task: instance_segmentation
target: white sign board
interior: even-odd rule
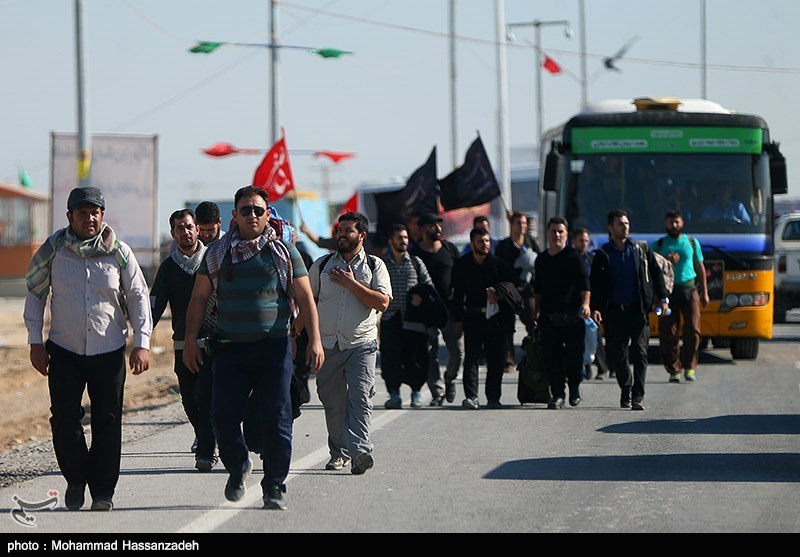
[[[90,184],[103,192],[106,203],[104,221],[112,227],[120,240],[128,244],[133,249],[140,266],[147,267],[158,261],[157,220],[157,135],[95,134],[91,138],[91,159]],[[75,133],[51,132],[51,210],[50,233],[67,225],[66,205],[69,192],[78,186],[77,155],[77,138]]]

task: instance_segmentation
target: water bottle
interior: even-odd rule
[[[657,317],[661,317],[663,313],[666,317],[671,315],[671,308],[667,307],[665,313],[660,306],[659,306],[655,308],[654,313],[655,313]]]

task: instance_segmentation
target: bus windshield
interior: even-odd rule
[[[568,170],[566,187],[567,195],[561,198],[562,210],[573,228],[585,227],[594,233],[606,231],[606,214],[610,209],[621,208],[628,212],[634,231],[638,234],[661,234],[664,230],[664,217],[667,210],[681,211],[687,229],[692,233],[729,234],[767,233],[771,214],[769,182],[769,163],[768,156],[743,153],[729,154],[667,153],[615,154],[577,154],[567,157]]]

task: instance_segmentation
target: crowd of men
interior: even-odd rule
[[[355,211],[339,216],[333,238],[317,238],[302,224],[300,229],[331,252],[315,260],[304,250],[293,225],[276,213],[263,189],[247,186],[237,190],[227,231],[218,207],[212,201],[174,211],[169,219],[173,247],[161,264],[150,289],[132,251],[103,220],[106,206],[102,192],[95,187],[75,188],[67,199],[67,226],[54,233],[35,254],[28,269],[25,317],[32,366],[49,380],[55,454],[66,483],[65,506],[72,511],[83,507],[88,485],[94,511],[110,511],[120,471],[122,402],[126,371],[125,356],[129,325],[133,330],[133,347],[127,362],[135,375],[148,370],[150,335],[170,307],[176,373],[185,411],[195,433],[195,469],[208,473],[220,459],[229,475],[223,492],[230,502],[243,499],[254,452],[263,462],[262,494],[265,509],[286,509],[285,491],[292,451],[292,423],[309,397],[308,380],[312,374],[324,409],[330,457],[324,468],[364,475],[375,463],[370,433],[378,356],[381,376],[389,394],[385,409],[403,408],[402,386],[410,387],[410,407],[423,406],[423,387],[428,386],[431,407],[455,402],[461,373],[464,410],[481,409],[479,367],[485,365],[485,408],[501,409],[503,375],[516,368],[514,333],[518,318],[529,335],[540,335],[552,410],[582,403],[581,382],[592,375],[584,360],[586,320],[598,322],[597,380],[611,375],[619,382],[621,407],[644,411],[649,312],[661,310],[660,344],[671,382],[694,381],[700,340],[699,312],[708,302],[700,243],[683,233],[681,213],[672,210],[665,217],[666,236],[650,245],[632,239],[627,212],[617,209],[607,213],[609,241],[590,253],[587,229],[570,230],[567,220],[555,216],[546,223],[546,249],[542,249],[526,214],[509,211],[510,236],[492,238],[486,217],[476,217],[463,252],[443,236],[443,219],[435,214],[414,215],[413,222],[394,224],[386,248],[364,249],[370,223]],[[654,254],[668,258],[675,267],[675,287],[669,293]],[[92,446],[84,438],[82,396],[87,386],[91,404]],[[51,318],[47,342],[43,341],[44,313],[49,297]],[[439,362],[440,337],[448,354],[443,374]],[[683,328],[682,348],[676,334]]]

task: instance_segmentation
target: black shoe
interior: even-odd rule
[[[501,409],[503,408],[503,404],[499,401],[489,401],[486,406],[486,408],[491,409]]]
[[[632,403],[630,400],[622,399],[620,402],[620,407],[624,409],[629,409],[632,407]]]
[[[434,397],[433,397],[430,403],[430,407],[435,407],[442,406],[444,402],[444,398],[440,396],[436,396]]]
[[[230,501],[235,502],[241,500],[246,493],[246,485],[245,480],[252,470],[252,462],[248,459],[247,469],[243,475],[237,475],[231,474],[226,484],[224,492],[225,498]]]
[[[107,497],[101,496],[93,498],[91,508],[92,511],[101,511],[108,512],[113,510],[113,506],[112,497]]]
[[[565,402],[563,398],[557,398],[550,401],[547,406],[548,409],[562,409],[564,406],[564,402]]]
[[[645,410],[645,408],[643,404],[643,398],[639,397],[638,397],[633,400],[633,401],[631,405],[632,410],[641,411]]]
[[[374,466],[374,459],[372,455],[368,453],[361,453],[353,459],[351,466],[351,474],[356,475],[361,475]]]
[[[217,455],[211,455],[210,457],[198,456],[196,458],[195,468],[201,472],[210,472],[217,463]]]
[[[570,392],[570,396],[569,401],[570,406],[574,407],[579,405],[582,399],[582,393],[580,387],[578,387],[575,393]]]
[[[607,376],[607,372],[597,372],[599,373],[595,376],[595,380],[605,380]]]
[[[454,382],[446,384],[445,393],[445,398],[448,403],[454,402],[456,395],[456,386]]]
[[[65,494],[64,500],[66,508],[71,511],[79,510],[84,504],[85,500],[85,484],[68,484]]]
[[[269,510],[286,510],[286,503],[283,494],[285,490],[285,486],[273,485],[269,489],[263,498],[264,506],[263,508]]]
[[[197,448],[198,444],[198,440],[197,437],[195,437],[190,449],[191,453],[196,453]]]

